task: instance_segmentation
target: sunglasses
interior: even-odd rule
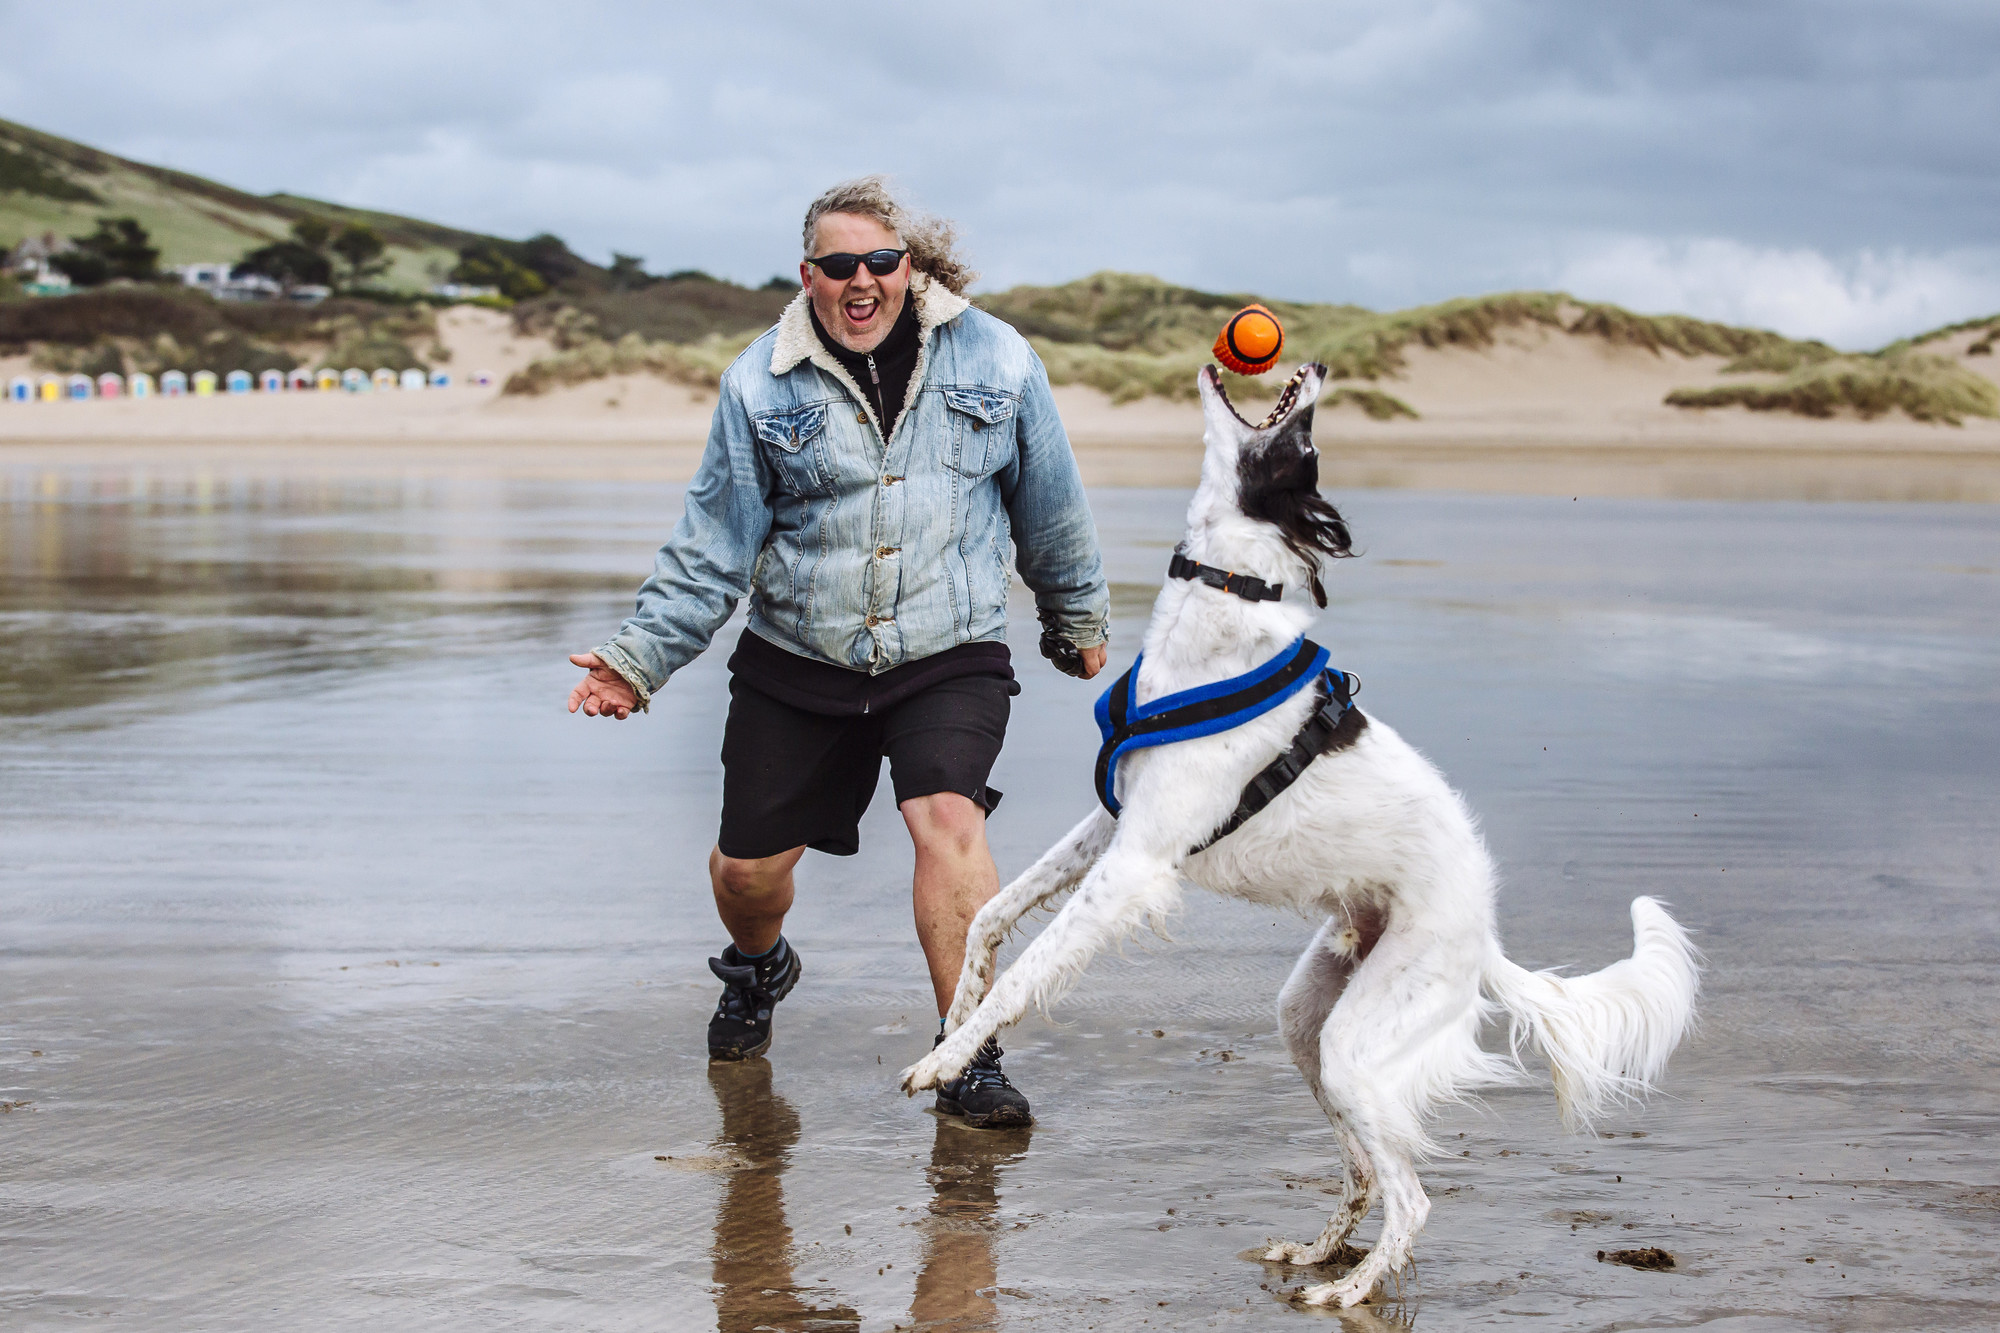
[[[806,262],[815,266],[828,278],[837,281],[844,281],[853,277],[860,266],[865,263],[870,273],[876,276],[886,276],[895,271],[909,252],[905,249],[879,249],[864,255],[851,253],[833,253],[814,258],[808,258]]]

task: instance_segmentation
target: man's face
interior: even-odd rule
[[[821,323],[843,347],[857,353],[871,352],[882,342],[903,310],[909,286],[910,264],[906,254],[896,270],[878,278],[863,263],[845,282],[832,280],[808,262],[801,261],[800,274]],[[813,256],[835,253],[866,254],[876,250],[903,248],[897,234],[875,219],[852,214],[832,213],[822,216],[816,224]]]

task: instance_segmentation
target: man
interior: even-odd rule
[[[622,719],[643,708],[676,670],[697,655],[747,592],[750,617],[732,657],[721,830],[708,864],[718,912],[732,942],[709,965],[726,984],[707,1038],[713,1060],[749,1059],[771,1046],[773,1010],[801,976],[801,960],[781,933],[804,850],[851,855],[885,755],[915,854],[914,917],[941,1016],[951,1004],[972,916],[999,888],[983,825],[1001,795],[986,785],[1017,689],[1005,640],[1009,539],[1043,625],[1042,651],[1070,674],[1089,679],[1104,666],[1109,601],[1092,519],[1040,359],[1012,328],[970,306],[961,292],[974,276],[954,255],[950,225],[910,214],[873,176],[831,188],[806,212],[800,296],[724,374],[709,440],[680,521],[639,594],[637,610],[608,644],[569,659],[589,672],[569,696],[569,711]],[[978,1126],[1028,1123],[1029,1103],[1001,1071],[999,1046],[990,1042],[961,1078],[939,1092],[938,1109]]]

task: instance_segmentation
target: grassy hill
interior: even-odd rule
[[[134,216],[162,250],[161,265],[232,261],[254,247],[285,237],[294,221],[311,214],[370,223],[388,240],[391,265],[382,285],[416,292],[444,279],[460,247],[480,238],[479,234],[406,217],[355,209],[289,194],[255,195],[187,173],[133,161],[16,123],[0,119],[0,242],[9,246],[26,236],[51,231],[64,235],[88,234],[99,216]]]

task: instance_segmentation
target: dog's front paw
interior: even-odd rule
[[[934,1088],[949,1079],[942,1064],[934,1053],[901,1072],[901,1088],[908,1095],[912,1096],[921,1091]]]

